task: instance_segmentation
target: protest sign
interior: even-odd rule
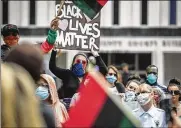
[[[72,1],[65,1],[65,2],[61,10],[62,12],[60,16],[59,17],[60,19],[59,24],[59,28],[60,28],[57,32],[57,37],[55,45],[57,46],[57,48],[73,50],[79,50],[90,51],[91,47],[95,48],[94,49],[94,50],[99,51],[100,37],[100,14],[99,14],[92,20],[89,19],[77,6],[72,3]],[[56,7],[56,16],[59,9],[60,5],[60,4],[57,4]]]

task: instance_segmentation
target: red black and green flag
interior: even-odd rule
[[[75,5],[85,14],[91,19],[92,19],[99,13],[102,8],[107,2],[109,0],[72,0]]]
[[[69,114],[70,118],[64,125],[65,128],[74,127],[82,127],[80,128],[86,127],[84,128],[93,127],[98,127],[102,128],[107,127],[112,127],[117,128],[115,127],[120,127],[122,128],[127,127],[131,128],[140,127],[139,121],[133,116],[131,112],[124,108],[124,107],[120,102],[120,98],[116,97],[115,97],[104,87],[108,84],[103,77],[96,73],[89,73],[86,78],[84,82],[86,85],[82,84],[83,88],[80,89],[80,98],[76,104],[75,106],[70,109]]]

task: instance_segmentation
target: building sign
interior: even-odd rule
[[[157,50],[168,51],[172,51],[176,50],[177,51],[181,51],[181,38],[144,38],[146,37],[140,38],[141,37],[137,38],[133,37],[124,38],[112,37],[113,38],[107,37],[101,37],[100,46],[100,50],[103,51],[153,51]]]

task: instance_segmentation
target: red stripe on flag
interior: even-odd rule
[[[91,127],[94,123],[101,110],[104,105],[107,98],[107,95],[104,90],[99,84],[92,76],[88,74],[86,78],[87,80],[85,85],[82,84],[81,86],[85,86],[83,89],[82,87],[79,93],[80,93],[80,98],[76,105],[70,109],[70,110],[69,114],[70,118],[63,126],[68,128],[71,127]],[[99,80],[98,74],[97,76],[98,78]]]
[[[97,0],[97,2],[103,6],[107,3],[108,0]]]

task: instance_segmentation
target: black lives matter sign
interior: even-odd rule
[[[62,14],[58,17],[60,18],[59,24],[59,28],[60,28],[57,32],[57,37],[56,42],[57,48],[73,50],[79,50],[90,51],[91,47],[94,47],[94,50],[99,51],[100,41],[100,14],[97,15],[94,19],[90,21],[88,20],[89,18],[76,6],[70,1],[65,1],[65,2],[61,10]],[[56,7],[56,16],[59,9],[60,5],[60,4],[57,4]]]

